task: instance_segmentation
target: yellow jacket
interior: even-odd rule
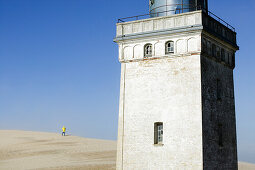
[[[65,132],[66,132],[66,130],[65,126],[63,126],[62,131]]]

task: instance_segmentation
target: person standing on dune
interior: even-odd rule
[[[63,126],[62,131],[62,136],[65,136],[66,129],[65,126]]]

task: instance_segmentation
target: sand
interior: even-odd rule
[[[85,169],[94,170],[99,169],[106,170],[115,169],[116,145],[116,141],[111,141],[91,139],[87,139],[79,137],[71,136],[62,137],[60,134],[48,133],[35,132],[21,131],[0,131],[0,170],[17,170],[38,169],[42,170],[47,169],[67,169],[65,170]]]
[[[239,162],[239,170],[255,170],[255,164],[246,163],[242,162]]]
[[[112,141],[92,139],[88,139],[79,137],[71,136],[62,137],[61,134],[36,132],[22,131],[14,131],[0,130],[0,170],[28,170],[30,169],[43,170],[110,170],[115,169],[116,151],[116,142]],[[239,170],[255,170],[255,165],[246,163],[239,163]]]

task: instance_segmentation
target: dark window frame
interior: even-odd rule
[[[225,53],[225,49],[223,47],[221,50],[221,59],[224,63],[226,59]]]
[[[154,123],[154,144],[157,145],[162,145],[163,143],[163,136],[164,128],[163,130],[164,125],[163,127],[163,122],[158,122]]]
[[[204,37],[202,43],[203,48],[202,51],[206,53],[207,55],[208,53],[208,48],[207,41]]]
[[[216,57],[220,62],[221,58],[221,51],[220,47],[216,46]]]
[[[167,41],[165,44],[165,54],[173,54],[175,49],[174,46],[174,44],[175,46],[174,41]]]
[[[233,52],[232,57],[232,65],[230,66],[235,67],[235,52]]]
[[[209,41],[207,41],[208,55],[211,56],[212,56],[212,43]]]
[[[156,0],[150,0],[150,5],[154,5],[155,1]]]
[[[149,44],[145,44],[144,47],[144,57],[152,57],[153,49],[151,48],[153,48],[151,43],[147,43]]]
[[[212,44],[212,55],[214,58],[218,58],[217,57],[216,54],[217,56],[216,45],[215,44]]]

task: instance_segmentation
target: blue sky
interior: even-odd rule
[[[118,61],[118,52],[117,45],[112,42],[115,35],[115,24],[118,18],[148,13],[148,0],[131,0],[127,1],[113,0],[109,1],[103,0],[92,1],[84,0],[0,0],[0,129],[14,129],[38,131],[60,132],[62,125],[67,126],[68,132],[74,135],[93,138],[116,139],[117,135],[119,87],[120,75],[120,65]],[[234,0],[209,0],[209,10],[213,12],[228,22],[236,28],[240,50],[237,54],[235,74],[235,88],[239,158],[241,160],[255,163],[255,113],[254,109],[255,85],[255,69],[253,65],[255,61],[252,51],[254,47],[254,32],[255,22],[251,22],[255,16],[255,0],[242,1]]]

